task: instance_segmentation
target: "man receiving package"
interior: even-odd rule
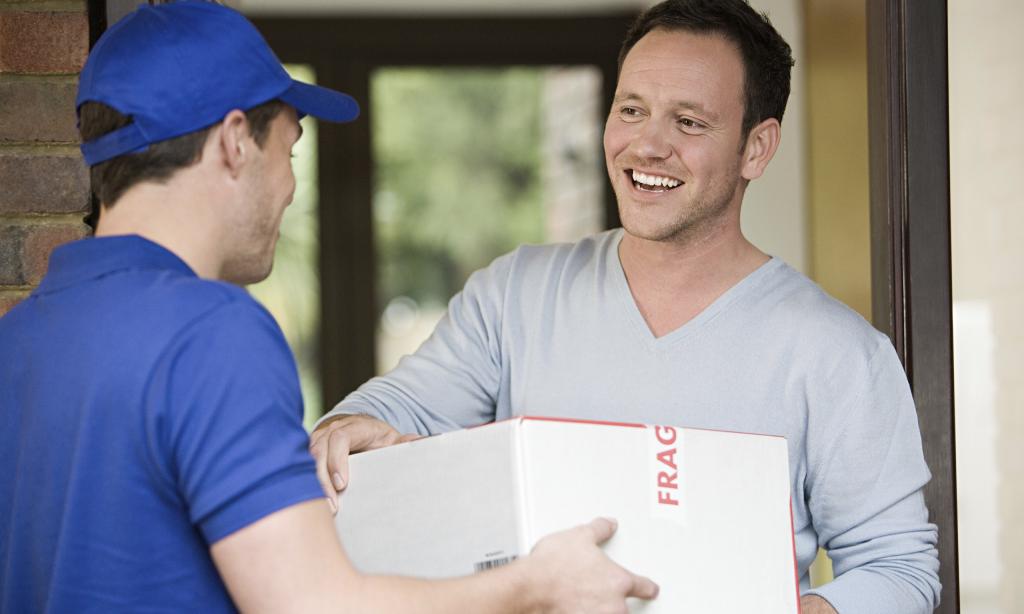
[[[400,433],[435,433],[523,414],[672,425],[782,435],[788,440],[795,539],[804,613],[905,614],[930,612],[939,601],[937,530],[929,521],[921,489],[931,477],[923,459],[917,418],[905,374],[888,339],[796,271],[752,245],[741,233],[740,213],[745,187],[763,173],[779,145],[793,62],[789,46],[767,20],[742,0],[668,0],[642,14],[622,45],[618,84],[603,136],[606,162],[623,226],[573,244],[520,248],[472,275],[428,341],[390,373],[366,383],[330,413],[310,439],[322,486],[331,494],[345,486],[347,453],[394,443]],[[812,591],[807,571],[820,546],[833,560],[836,580]]]

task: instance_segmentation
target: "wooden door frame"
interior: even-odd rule
[[[876,327],[889,334],[906,368],[916,403],[926,459],[934,477],[925,489],[931,519],[939,528],[940,579],[942,583],[942,602],[937,612],[944,614],[959,612],[959,599],[953,382],[952,301],[950,225],[947,5],[945,1],[867,0],[871,209],[873,322]]]

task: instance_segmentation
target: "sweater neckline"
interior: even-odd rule
[[[605,262],[612,286],[625,315],[631,326],[644,341],[653,348],[658,348],[672,345],[699,332],[720,315],[728,312],[731,306],[739,299],[747,295],[775,270],[785,263],[774,256],[731,287],[691,319],[673,330],[659,337],[655,336],[640,311],[630,289],[619,255],[619,247],[625,231],[621,228],[610,233],[605,245]]]

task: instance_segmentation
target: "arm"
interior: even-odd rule
[[[923,458],[917,417],[904,372],[888,340],[882,340],[867,365],[844,365],[834,397],[836,422],[820,439],[820,444],[808,450],[809,467],[806,493],[815,530],[833,562],[837,580],[810,592],[825,598],[840,614],[930,613],[939,602],[937,527],[929,523],[922,490],[930,477]]]
[[[658,589],[650,580],[633,575],[609,561],[595,545],[608,539],[614,530],[613,523],[599,519],[590,524],[550,536],[538,544],[533,553],[508,566],[469,577],[440,581],[428,581],[386,576],[364,576],[355,571],[343,553],[323,503],[314,500],[279,511],[213,544],[210,553],[238,608],[245,613],[333,612],[350,613],[440,614],[454,612],[488,612],[496,614],[530,612],[625,613],[625,597],[654,598]]]
[[[487,268],[473,273],[462,291],[451,299],[446,316],[439,323],[431,336],[414,354],[404,357],[396,368],[387,374],[372,379],[346,398],[317,424],[317,428],[341,414],[365,414],[382,420],[402,433],[434,434],[493,421],[502,373],[502,324],[505,293],[514,254],[509,254],[498,259]]]
[[[301,400],[294,365],[281,333],[269,315],[246,299],[217,307],[180,334],[151,381],[151,393],[169,402],[151,405],[168,409],[147,418],[149,450],[154,473],[165,477],[165,487],[185,502],[188,519],[210,543],[210,554],[233,599],[244,612],[446,613],[451,612],[625,612],[625,596],[653,597],[657,587],[612,563],[596,545],[610,538],[615,526],[604,519],[543,539],[530,555],[506,568],[467,578],[430,582],[405,578],[369,577],[356,572],[343,553],[314,475],[314,463],[306,449],[306,435],[301,425]]]

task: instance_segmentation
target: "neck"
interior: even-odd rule
[[[678,328],[693,318],[740,281],[770,259],[752,244],[741,233],[737,219],[736,223],[719,227],[697,238],[690,238],[685,241],[657,241],[644,239],[626,232],[619,246],[619,257],[634,301],[655,337],[659,337]]]
[[[103,206],[95,233],[96,237],[134,234],[141,236],[162,246],[181,258],[198,276],[209,279],[219,279],[223,260],[221,255],[222,237],[216,215],[216,200],[205,190],[201,177],[189,176],[193,173],[180,173],[164,184],[144,182],[131,187],[112,207]]]

